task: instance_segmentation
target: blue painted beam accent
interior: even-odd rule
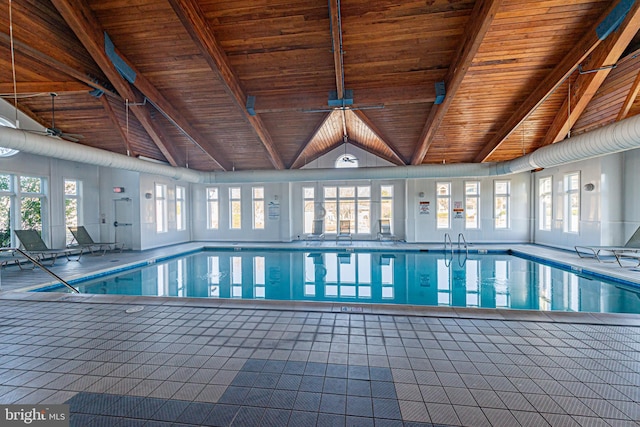
[[[348,106],[353,104],[353,90],[348,89],[344,91],[344,96],[341,100],[337,98],[337,91],[329,91],[328,105],[331,107],[341,107]]]
[[[604,40],[610,34],[617,29],[622,22],[633,5],[636,0],[621,0],[604,20],[600,23],[596,29],[596,34],[600,40]]]
[[[254,116],[256,115],[255,108],[255,96],[247,96],[246,108],[249,115]]]
[[[444,101],[446,94],[445,83],[444,81],[440,81],[435,83],[435,91],[436,97],[434,103],[436,105],[440,104]]]
[[[126,63],[115,51],[115,47],[113,43],[108,35],[106,31],[104,32],[105,42],[105,52],[107,56],[111,61],[121,76],[126,80],[132,84],[136,81],[136,74],[134,70],[129,67]]]

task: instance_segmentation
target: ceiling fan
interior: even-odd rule
[[[71,142],[77,142],[84,137],[83,135],[66,133],[55,127],[55,99],[58,95],[54,92],[50,92],[51,100],[51,110],[52,114],[51,123],[51,127],[45,129],[44,133],[50,136],[58,137],[67,140]]]

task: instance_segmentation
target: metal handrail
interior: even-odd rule
[[[445,233],[444,238],[444,249],[446,252],[447,248],[447,242],[448,242],[451,248],[451,253],[453,253],[453,245],[451,237],[449,234],[450,233]]]
[[[65,286],[72,290],[73,292],[80,293],[78,290],[56,274],[50,270],[45,266],[38,260],[29,254],[25,251],[19,248],[0,248],[0,252],[6,252],[13,251],[19,253],[41,269],[49,274]]]
[[[461,239],[462,241],[466,250],[468,256],[468,245],[464,236],[463,233],[459,233],[458,238],[458,248],[460,251],[461,245]]]

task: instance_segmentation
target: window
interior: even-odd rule
[[[352,186],[346,187],[338,187],[338,197],[339,219],[342,220],[349,220],[350,224],[350,232],[354,232],[355,225],[354,220],[356,216],[355,209],[355,202],[356,188]]]
[[[479,212],[480,190],[480,181],[467,181],[465,184],[465,229],[479,229]]]
[[[510,181],[494,181],[494,225],[495,229],[506,229],[510,228]]]
[[[552,214],[553,210],[552,201],[552,177],[544,177],[539,180],[539,229],[549,231],[551,230],[552,222]]]
[[[12,206],[14,193],[13,190],[13,176],[6,174],[0,174],[0,243],[2,247],[11,247],[12,214],[13,211]]]
[[[167,204],[167,199],[166,195],[167,191],[166,185],[155,183],[155,196],[156,218],[156,233],[163,233],[168,231]]]
[[[313,220],[317,218],[315,218],[315,189],[312,187],[303,187],[303,233],[308,234],[313,233]]]
[[[358,160],[354,155],[345,153],[345,154],[339,156],[335,163],[335,167],[338,168],[357,168],[359,165]]]
[[[211,187],[206,189],[207,207],[207,229],[219,229],[219,193],[218,188]]]
[[[66,244],[68,245],[72,243],[74,239],[73,236],[68,227],[76,227],[81,224],[80,211],[81,182],[77,180],[65,179],[64,182],[64,192],[65,214],[66,236]]]
[[[393,231],[393,207],[394,189],[393,185],[381,185],[381,206],[380,219],[388,219]]]
[[[186,192],[184,187],[180,186],[176,186],[176,226],[177,230],[186,230],[186,210],[185,212],[186,204]]]
[[[229,189],[230,217],[230,229],[241,229],[242,224],[241,211],[241,188],[237,187],[233,187]]]
[[[329,233],[336,233],[338,220],[350,220],[350,231],[353,233],[367,234],[371,232],[370,212],[371,200],[371,186],[341,186],[339,187],[324,187],[324,196],[326,213],[325,224],[325,231]]]
[[[253,187],[252,191],[253,205],[253,229],[265,229],[265,211],[264,188],[262,187]]]
[[[44,183],[42,178],[36,177],[20,176],[18,182],[19,182],[20,202],[20,229],[35,229],[43,232],[43,210],[45,206]]]
[[[450,209],[451,187],[451,183],[446,182],[437,182],[436,185],[436,191],[437,199],[436,203],[437,207],[437,225],[436,223],[438,229],[446,229],[450,228]]]
[[[565,216],[566,220],[564,223],[564,231],[570,233],[579,233],[580,207],[580,175],[577,173],[566,174],[564,178],[565,198]]]

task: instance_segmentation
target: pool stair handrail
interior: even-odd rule
[[[463,233],[459,233],[458,236],[457,246],[459,251],[461,250],[461,243],[462,243],[468,257],[468,245]]]
[[[41,263],[41,262],[27,252],[19,248],[4,247],[6,248],[0,248],[0,252],[18,252],[24,257],[36,266],[46,272],[57,280],[62,284],[76,293],[80,293],[77,289],[68,283]]]
[[[453,254],[453,245],[451,237],[449,233],[445,233],[444,238],[444,250],[447,251],[447,248],[449,245],[451,253]]]

